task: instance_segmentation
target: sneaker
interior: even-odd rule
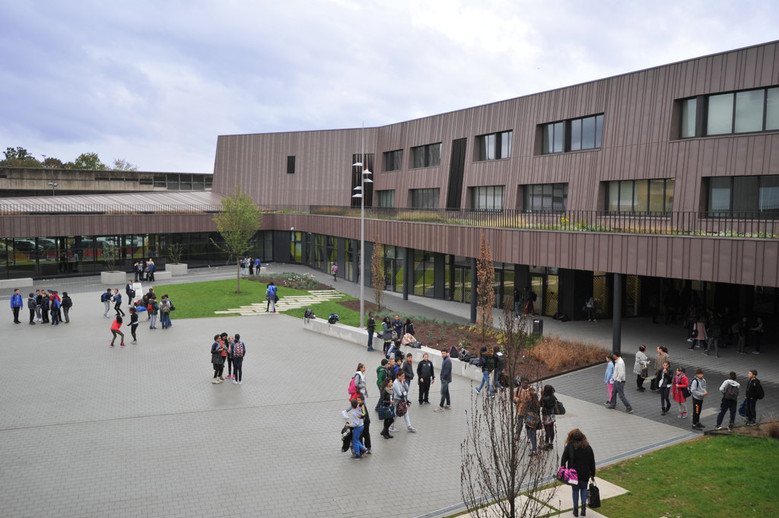
[[[478,388],[474,388],[474,391],[478,394],[480,394],[480,390]]]
[[[215,379],[212,379],[211,383],[213,384],[217,384],[219,383],[218,379],[214,378]]]
[[[397,432],[397,428],[396,430],[394,426],[391,426],[389,429],[390,432]]]
[[[114,344],[112,343],[111,342],[110,347],[114,347]]]
[[[119,344],[121,345],[120,346],[124,347],[125,345],[125,343],[123,342]]]
[[[412,427],[410,427],[406,430],[410,433],[416,433],[416,429]]]
[[[233,380],[233,384],[237,384],[236,385],[239,383],[235,380]]]
[[[727,427],[728,431],[732,432],[733,430],[733,425],[732,424]]]
[[[668,413],[664,410],[662,411],[661,412],[661,416],[664,416]]]
[[[625,413],[632,414],[630,413],[634,413],[633,412],[632,408],[629,408],[625,410]]]
[[[445,404],[444,409],[449,410],[451,409],[450,405],[446,405]]]
[[[436,412],[440,412],[444,410],[444,408],[439,406],[440,407],[437,407],[432,411]]]
[[[134,340],[130,343],[135,344],[138,342],[135,340]]]
[[[242,380],[238,382],[239,385],[243,384],[242,383]]]
[[[615,409],[615,406],[611,406],[610,404],[605,404],[604,406],[608,409]]]
[[[693,341],[693,339],[692,338],[688,338],[687,341],[688,342],[692,343]]]
[[[224,379],[220,378],[218,378],[217,381],[217,383],[221,383],[220,384],[224,382]]]
[[[723,427],[721,426],[717,426],[716,425],[715,430],[723,430]]]
[[[688,415],[688,413],[686,412],[684,412],[681,417],[683,418],[681,419],[686,419]]]

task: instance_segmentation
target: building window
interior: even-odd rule
[[[524,210],[527,212],[562,212],[566,210],[567,204],[567,184],[561,183],[557,184],[549,184],[527,185],[524,189]]]
[[[384,171],[393,171],[402,169],[403,149],[399,150],[384,152]]]
[[[483,211],[501,211],[503,208],[503,202],[504,186],[485,186],[481,187],[471,187],[471,206],[472,210]]]
[[[741,176],[739,177],[713,177],[706,179],[708,186],[708,192],[707,209],[710,216],[728,216],[743,217],[764,216],[768,215],[775,216],[779,215],[779,176]]]
[[[430,144],[411,148],[413,163],[412,167],[415,168],[431,167],[440,165],[441,147],[441,143],[434,144]]]
[[[685,138],[771,131],[779,130],[779,87],[772,87],[704,96],[679,100],[680,106],[681,126],[680,137]],[[696,116],[698,108],[704,111],[706,123],[698,124]]]
[[[438,188],[429,188],[427,189],[413,189],[410,191],[411,195],[411,204],[412,208],[425,209],[438,208],[439,195],[440,189]]]
[[[287,174],[294,174],[295,172],[295,156],[288,156],[287,159]]]
[[[592,149],[599,149],[601,145],[603,114],[591,116],[541,125],[542,135],[542,154],[549,154]]]
[[[377,197],[378,207],[394,207],[394,198],[395,190],[384,190],[382,191],[377,191]]]
[[[507,158],[511,157],[512,133],[510,130],[476,137],[477,155],[477,161],[495,160]]]
[[[631,180],[606,182],[608,196],[607,203],[607,211],[614,213],[636,213],[654,215],[668,215],[672,210],[675,179],[655,179],[653,180]]]

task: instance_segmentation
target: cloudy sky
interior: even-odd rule
[[[779,2],[746,0],[641,1],[521,0],[273,0],[0,0],[0,148],[22,146],[39,158],[45,154],[68,162],[83,152],[96,152],[106,164],[120,157],[142,170],[212,172],[217,135],[376,126],[491,102],[778,39]]]

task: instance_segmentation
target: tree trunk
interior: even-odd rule
[[[237,275],[237,282],[236,293],[238,294],[242,293],[240,291],[240,261],[236,259]]]

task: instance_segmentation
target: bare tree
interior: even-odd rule
[[[553,452],[544,452],[537,456],[530,456],[530,447],[525,439],[517,440],[519,430],[513,398],[514,380],[519,376],[534,377],[523,360],[528,349],[532,344],[532,337],[514,320],[513,303],[504,308],[503,350],[506,360],[505,373],[508,379],[508,386],[496,391],[495,399],[472,395],[470,411],[466,411],[467,425],[467,435],[461,446],[461,489],[465,504],[471,515],[480,518],[499,516],[504,517],[535,517],[550,511],[546,505],[552,496],[551,492],[539,493],[538,489],[550,480],[557,468],[557,458]],[[527,498],[518,498],[521,494]]]
[[[372,272],[372,284],[374,291],[374,299],[378,309],[376,310],[380,313],[382,305],[383,292],[386,282],[383,257],[384,247],[379,243],[378,238],[374,242],[371,264]]]
[[[479,256],[477,260],[477,322],[481,335],[483,341],[488,331],[491,330],[493,323],[493,308],[495,305],[495,296],[493,288],[495,275],[493,262],[491,248],[486,238],[486,233],[482,231],[481,236]]]

